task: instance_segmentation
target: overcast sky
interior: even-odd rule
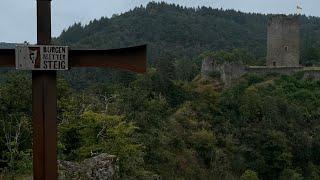
[[[135,7],[136,6],[145,5],[151,0],[52,0],[52,20],[53,36],[59,36],[62,30],[76,22],[88,23],[90,20],[104,16],[110,17],[112,14],[124,12]],[[36,0],[0,0],[0,42],[21,42],[28,41],[34,43],[36,40]],[[215,8],[234,9],[246,12],[275,13],[295,13],[298,0],[165,0],[166,2],[175,3],[190,7],[199,6],[210,6]],[[320,0],[301,0],[304,14],[315,16],[320,16]]]

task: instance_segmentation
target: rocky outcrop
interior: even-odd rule
[[[118,159],[116,156],[105,154],[101,154],[99,155],[89,159],[87,159],[80,163],[71,162],[67,161],[59,161],[59,179],[78,180],[107,180],[116,179],[118,176],[118,169],[119,171],[118,163]]]

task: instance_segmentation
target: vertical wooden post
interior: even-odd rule
[[[55,180],[58,178],[57,161],[57,121],[56,119],[57,107],[56,76],[56,71],[32,71],[32,76],[33,115],[33,166],[34,180]],[[51,44],[51,0],[37,0],[37,43],[40,45],[46,45]]]

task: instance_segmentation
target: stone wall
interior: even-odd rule
[[[235,82],[241,78],[244,75],[248,73],[259,74],[263,75],[268,74],[274,73],[276,74],[293,75],[299,72],[303,72],[303,78],[306,79],[320,80],[320,67],[305,67],[301,66],[291,67],[280,67],[258,66],[246,66],[238,62],[226,62],[222,64],[216,63],[212,58],[208,58],[203,60],[202,71],[202,76],[212,78],[210,76],[212,72],[217,72],[221,75],[219,80],[223,83],[224,88],[228,88]]]
[[[297,72],[305,70],[303,69],[305,68],[301,66],[295,67],[276,67],[258,66],[247,66],[246,68],[246,72],[249,73],[263,74],[274,73],[280,74],[291,75],[295,74]]]
[[[224,85],[224,87],[230,87],[232,84],[234,82],[241,78],[241,76],[242,76],[247,73],[264,74],[274,73],[278,74],[291,75],[295,74],[295,73],[303,71],[305,75],[303,76],[306,78],[310,78],[318,80],[320,80],[320,68],[313,68],[315,67],[310,68],[301,66],[283,67],[258,66],[246,66],[239,62],[227,62],[220,64],[216,62],[211,58],[207,58],[203,60],[203,62],[201,72],[202,75],[206,77],[210,76],[212,72],[218,72],[220,75],[220,81],[222,81]]]
[[[215,65],[215,70],[219,72],[220,74],[220,78],[225,85],[225,87],[227,87],[231,86],[234,81],[236,81],[242,76],[246,73],[247,73],[246,68],[243,64],[236,62],[226,62],[226,63]]]
[[[293,16],[277,15],[270,18],[268,22],[267,47],[267,58],[266,65],[270,67],[273,66],[279,66],[292,67],[299,66],[300,50],[300,33],[299,16]]]
[[[311,79],[319,81],[320,79],[320,70],[304,70],[304,74],[303,78],[306,79]]]
[[[227,62],[220,64],[215,61],[214,60],[214,59],[209,57],[204,59],[202,65],[201,74],[208,77],[213,72],[218,72],[220,75],[220,80],[225,84],[223,85],[227,87],[229,86],[235,81],[239,79],[242,75],[246,73],[246,68],[242,63],[236,62]]]
[[[202,63],[201,72],[201,74],[205,76],[209,76],[212,71],[214,71],[214,62],[213,58],[209,57],[207,58],[205,58]]]

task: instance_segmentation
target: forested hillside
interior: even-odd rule
[[[0,48],[14,48],[15,44],[10,43],[6,43],[0,42]]]
[[[225,50],[230,50],[236,48],[241,48],[249,50],[257,59],[256,64],[263,64],[266,53],[267,20],[269,16],[258,14],[237,12],[233,10],[228,10],[214,9],[206,7],[196,8],[186,8],[176,5],[171,5],[164,3],[150,3],[145,7],[138,7],[128,12],[119,15],[115,15],[111,18],[103,18],[95,20],[84,26],[79,23],[75,24],[62,33],[57,40],[60,43],[77,47],[106,48],[114,48],[145,44],[149,45],[149,58],[152,63],[158,58],[164,55],[171,54],[179,58],[193,58],[206,51]],[[303,56],[302,63],[306,62],[305,55],[305,50],[320,44],[320,18],[300,16],[301,26],[302,46]]]
[[[271,180],[320,180],[320,81],[304,78],[303,73],[287,76],[276,74],[260,75],[247,74],[227,89],[223,89],[216,72],[205,78],[199,74],[201,60],[209,54],[221,61],[229,60],[233,61],[240,60],[248,64],[263,64],[266,44],[266,24],[268,16],[207,8],[190,9],[163,3],[151,3],[146,7],[139,7],[124,14],[93,21],[87,26],[76,24],[72,26],[56,39],[54,43],[71,45],[78,48],[114,48],[148,43],[150,66],[146,74],[136,74],[112,70],[90,69],[75,69],[58,74],[58,156],[60,160],[80,161],[101,153],[116,155],[119,159],[119,179],[166,179]],[[0,90],[0,179],[12,179],[31,176],[32,169],[31,76],[29,72],[6,71],[1,73]],[[302,17],[303,56],[305,64],[317,64],[320,60],[319,46],[320,19]]]

